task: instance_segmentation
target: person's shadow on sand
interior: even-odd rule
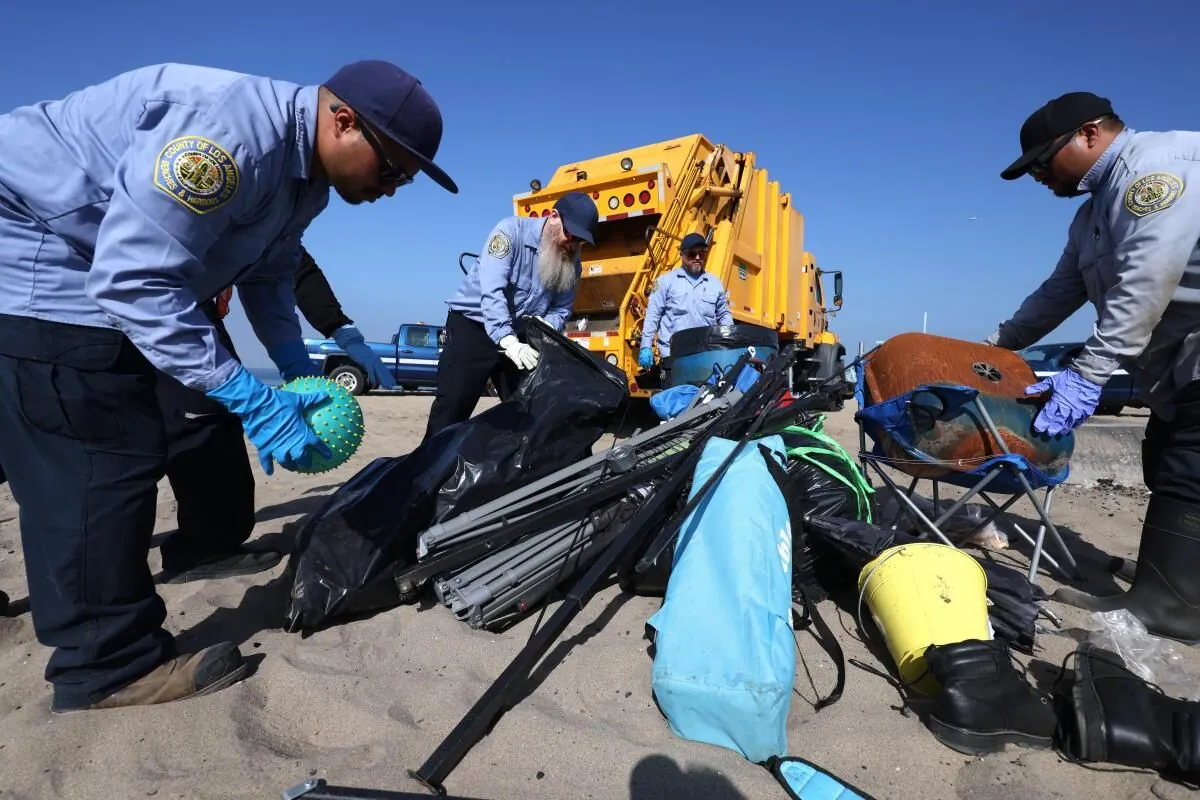
[[[689,772],[685,772],[669,757],[662,755],[653,755],[642,759],[634,768],[630,776],[630,800],[672,800],[676,798],[687,798],[691,800],[746,800],[745,796],[736,789],[729,780],[715,771],[704,767],[694,768]]]

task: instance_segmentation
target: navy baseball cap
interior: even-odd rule
[[[1020,131],[1020,143],[1023,154],[1000,174],[1004,180],[1013,180],[1026,174],[1035,163],[1049,152],[1058,138],[1076,130],[1086,123],[1102,117],[1115,115],[1109,100],[1088,92],[1072,92],[1060,96],[1048,102],[1027,118]]]
[[[432,97],[417,78],[388,62],[377,60],[364,60],[343,66],[324,84],[327,88],[390,139],[402,147],[420,162],[421,170],[441,186],[452,193],[459,192],[456,183],[433,162],[442,137],[443,125],[441,113]]]
[[[680,250],[685,251],[694,248],[701,247],[707,249],[709,248],[709,244],[705,237],[698,233],[689,233],[683,239],[680,245]]]
[[[592,199],[586,194],[579,192],[568,192],[560,197],[552,207],[557,211],[567,233],[583,240],[592,245],[595,245],[594,236],[599,220],[598,210]]]

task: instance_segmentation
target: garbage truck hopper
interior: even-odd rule
[[[689,233],[698,232],[711,242],[707,270],[723,282],[735,323],[761,326],[776,331],[781,346],[794,342],[802,351],[792,382],[797,391],[843,373],[845,350],[827,323],[841,304],[841,273],[821,272],[813,255],[804,249],[804,218],[789,195],[758,166],[753,152],[736,152],[699,134],[695,134],[563,165],[544,183],[531,181],[531,192],[514,195],[514,214],[531,217],[547,216],[557,198],[568,191],[585,191],[596,203],[601,217],[595,244],[582,250],[583,273],[566,335],[626,372],[634,396],[646,397],[661,387],[655,370],[643,371],[636,362],[650,292],[658,278],[679,265],[679,241]],[[823,284],[822,276],[833,276],[832,297]]]

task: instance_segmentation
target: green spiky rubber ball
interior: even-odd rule
[[[305,412],[306,421],[316,434],[332,451],[332,458],[319,453],[313,453],[311,467],[297,471],[309,474],[323,473],[338,468],[352,457],[362,442],[365,433],[362,409],[356,398],[344,387],[327,377],[300,377],[283,384],[279,390],[301,393],[312,392],[325,392],[331,399]]]

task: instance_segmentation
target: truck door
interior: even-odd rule
[[[437,367],[439,356],[438,330],[435,326],[415,325],[408,325],[401,333],[402,340],[397,359],[397,371],[404,377],[398,378],[398,382],[421,386],[437,386]]]

